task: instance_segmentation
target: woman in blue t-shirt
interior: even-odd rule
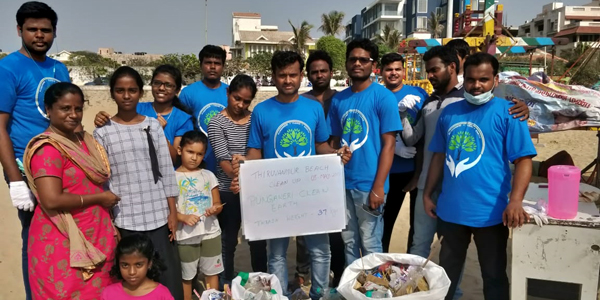
[[[194,129],[191,115],[189,109],[182,104],[177,96],[181,89],[182,83],[182,76],[179,69],[171,65],[160,65],[154,70],[151,82],[153,102],[142,102],[137,105],[137,112],[142,115],[157,119],[163,128],[166,137],[168,141],[169,151],[172,159],[175,164],[177,157],[177,148],[184,133]],[[96,115],[94,123],[98,127],[104,126],[111,117],[106,111],[101,111]]]

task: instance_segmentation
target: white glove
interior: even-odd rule
[[[406,95],[398,104],[399,113],[400,112],[404,112],[409,109],[411,109],[418,103],[420,103],[421,99],[419,96],[413,95]]]
[[[13,206],[20,210],[33,212],[35,205],[35,199],[33,195],[24,181],[18,181],[16,182],[10,182],[9,187],[10,196],[12,201]]]
[[[399,135],[398,136],[397,134],[396,139],[395,152],[394,150],[395,155],[399,156],[403,158],[409,159],[413,158],[416,154],[416,152],[417,152],[415,147],[407,147],[404,143],[402,139]]]
[[[545,202],[544,204],[542,199],[534,206],[525,205],[523,208],[525,212],[529,214],[534,220],[537,225],[541,227],[546,224],[548,224],[548,220],[545,208]]]

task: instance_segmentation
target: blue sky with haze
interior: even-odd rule
[[[205,0],[199,0],[47,0],[46,2],[57,11],[59,19],[57,32],[58,36],[51,51],[53,53],[63,50],[85,50],[96,51],[100,47],[111,47],[125,53],[139,52],[156,53],[197,53],[205,43]],[[278,25],[280,30],[291,30],[287,19],[298,25],[304,20],[315,25],[311,36],[316,37],[323,35],[318,29],[321,14],[334,10],[342,11],[346,14],[345,23],[373,0],[307,0],[301,1],[279,0],[208,0],[208,43],[231,45],[232,33],[232,12],[257,12],[262,14],[262,25]],[[18,8],[24,1],[8,0],[0,0],[0,48],[5,52],[12,52],[20,47],[20,40],[17,35],[15,15]],[[551,2],[544,0],[500,0],[508,15],[508,25],[518,25],[540,13],[542,5]],[[579,5],[591,2],[590,0],[566,0],[564,5]]]

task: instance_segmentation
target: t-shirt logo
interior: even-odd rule
[[[289,157],[299,157],[311,155],[313,138],[311,128],[305,123],[298,120],[291,120],[281,124],[278,128],[275,134],[274,139],[275,154],[276,154],[278,158]]]
[[[36,106],[38,111],[44,118],[48,119],[48,118],[45,111],[44,96],[47,89],[52,85],[56,83],[61,82],[57,79],[52,77],[46,77],[39,81],[39,83],[36,91],[35,98]]]
[[[451,174],[451,176],[457,178],[461,173],[474,167],[480,160],[485,150],[485,138],[482,131],[476,124],[469,122],[459,122],[455,124],[448,130],[447,135],[449,138],[448,144],[448,149],[446,157],[446,164]]]
[[[217,103],[209,103],[202,108],[198,114],[197,120],[198,124],[198,126],[202,132],[206,135],[208,135],[207,127],[211,119],[225,108],[226,107],[221,104]]]
[[[351,109],[346,112],[342,117],[341,121],[342,129],[342,146],[348,146],[352,152],[361,148],[365,144],[368,139],[369,125],[366,118],[362,112],[356,109]],[[348,141],[352,141],[349,144]]]
[[[195,178],[184,179],[179,182],[180,194],[185,200],[183,207],[185,214],[197,214],[195,215],[203,214],[206,209],[212,206],[212,202],[211,197],[208,196],[209,187],[209,183],[207,182],[202,186],[198,186],[198,179],[194,177]]]

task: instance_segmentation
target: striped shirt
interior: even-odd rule
[[[126,125],[111,121],[94,131],[94,137],[107,151],[111,172],[111,177],[109,183],[109,189],[121,199],[113,209],[115,217],[115,225],[119,228],[134,231],[148,231],[156,229],[167,224],[169,212],[167,197],[177,197],[179,193],[174,170],[165,135],[157,119],[146,117],[142,122],[132,125]],[[159,168],[161,176],[156,184],[153,179],[147,134],[144,129],[148,127],[157,153]]]
[[[244,124],[236,124],[226,116],[220,113],[212,118],[208,125],[208,135],[210,143],[214,151],[217,163],[217,169],[216,176],[219,182],[219,190],[222,191],[229,192],[232,179],[224,172],[220,165],[220,161],[231,161],[234,154],[246,155],[246,147],[249,135],[251,120]]]

